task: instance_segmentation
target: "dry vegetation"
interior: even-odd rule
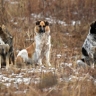
[[[80,58],[81,52],[81,48],[85,38],[88,33],[91,22],[95,20],[96,16],[96,0],[0,0],[0,24],[5,24],[13,36],[14,38],[14,47],[15,57],[17,54],[19,49],[20,50],[28,46],[33,42],[33,35],[35,23],[36,20],[41,20],[51,18],[51,20],[55,20],[52,23],[49,19],[50,23],[52,40],[52,45],[51,60],[52,68],[49,69],[48,67],[40,68],[40,66],[35,67],[29,65],[24,68],[17,68],[13,67],[8,70],[4,69],[0,69],[0,96],[96,96],[96,68],[92,69],[90,67],[84,68],[81,67],[79,68],[76,67],[76,60]],[[18,79],[23,80],[24,77],[25,78],[29,78],[30,76],[30,82],[27,82],[27,84],[23,81],[21,83],[14,80],[18,80]],[[63,21],[68,25],[64,26],[64,25],[59,23],[58,21]],[[7,77],[13,80],[9,81],[11,80],[6,80],[1,76],[3,76]],[[11,83],[11,85],[9,86],[5,86],[6,83]],[[17,77],[20,75],[22,77]],[[12,78],[16,78],[16,79],[12,79]],[[72,23],[73,21],[74,25]],[[11,75],[14,74],[16,75]]]

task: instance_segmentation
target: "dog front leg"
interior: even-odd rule
[[[38,62],[41,66],[42,64],[42,58],[39,58]]]
[[[50,54],[49,50],[46,54],[46,65],[47,63],[50,67],[51,66],[50,61]]]
[[[15,65],[15,60],[14,53],[13,51],[10,55],[10,60],[9,58],[10,62],[9,60],[10,64]]]
[[[96,51],[94,54],[93,52],[92,60],[92,64],[91,68],[94,68],[96,64]]]
[[[10,68],[9,67],[9,55],[7,53],[6,58],[6,69]]]
[[[48,45],[49,47],[45,55],[46,59],[46,65],[47,63],[50,67],[51,66],[50,61],[50,54],[51,48],[51,44]]]
[[[37,62],[37,64],[42,65],[42,60],[41,51],[40,50],[36,50],[36,58],[35,58]]]

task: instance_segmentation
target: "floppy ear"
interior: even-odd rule
[[[36,22],[36,25],[39,25],[41,21],[40,20]]]
[[[49,22],[47,21],[45,21],[45,25],[48,26],[49,24]]]

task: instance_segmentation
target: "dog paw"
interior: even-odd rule
[[[51,65],[49,62],[48,64],[49,68]]]
[[[9,69],[9,66],[6,66],[6,69]]]

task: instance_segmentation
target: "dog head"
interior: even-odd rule
[[[96,34],[96,21],[94,22],[90,25],[91,29],[90,27],[90,33],[92,34]]]
[[[35,32],[40,33],[50,32],[49,23],[48,21],[37,21],[36,24],[35,28]]]
[[[4,42],[5,43],[10,45],[11,43],[12,40],[13,42],[13,38],[11,34],[10,34],[5,26],[6,25],[2,25],[1,27],[0,25],[0,35],[1,37]]]
[[[7,44],[1,44],[0,47],[0,54],[2,54],[3,55],[8,53],[9,51],[10,46]]]

